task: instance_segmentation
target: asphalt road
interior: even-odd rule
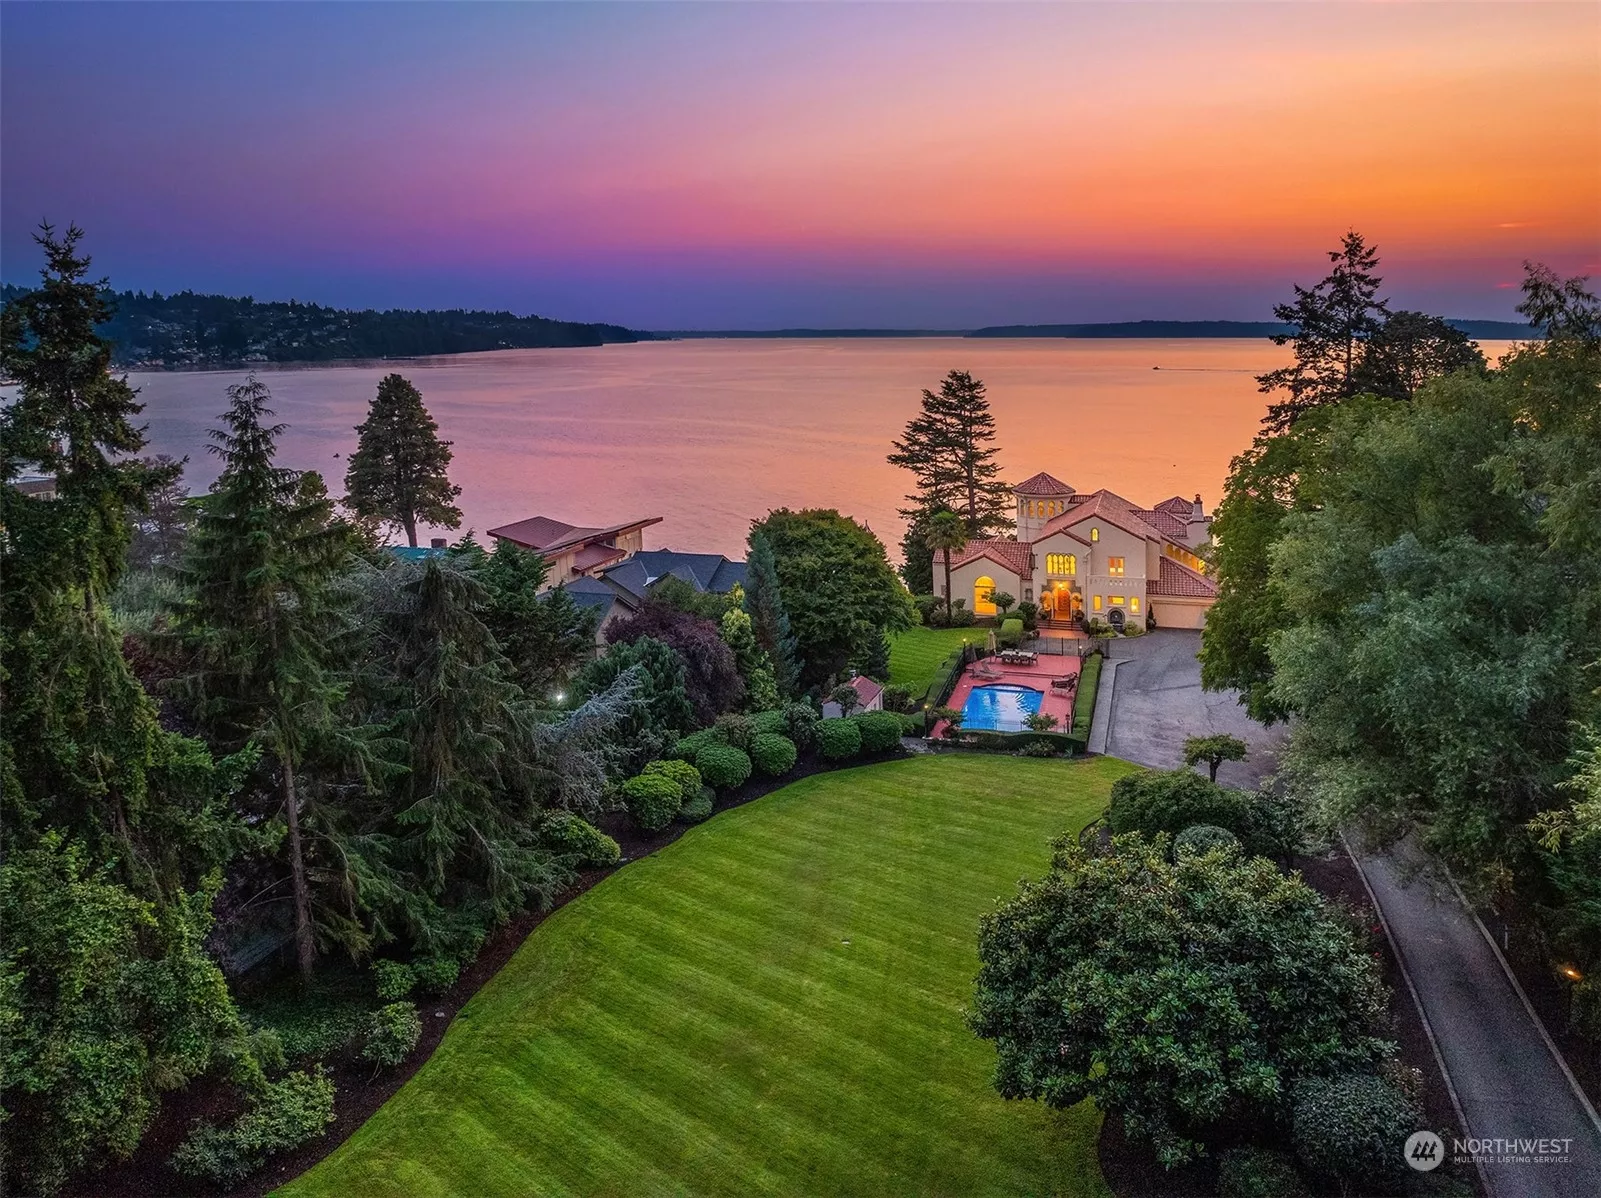
[[[1482,1140],[1567,1140],[1566,1162],[1536,1163],[1536,1153],[1490,1147],[1478,1155],[1492,1198],[1597,1198],[1601,1193],[1601,1128],[1574,1090],[1471,914],[1446,884],[1406,865],[1405,848],[1396,855],[1357,852],[1358,859],[1384,915],[1439,1049],[1471,1137]],[[1109,695],[1104,680],[1095,716],[1108,753],[1144,765],[1168,769],[1181,764],[1184,737],[1226,732],[1244,739],[1253,749],[1245,763],[1224,763],[1218,781],[1228,786],[1253,787],[1272,774],[1283,729],[1265,729],[1251,722],[1232,694],[1210,694],[1200,688],[1199,633],[1162,629],[1141,638],[1114,640],[1110,658],[1118,663]]]

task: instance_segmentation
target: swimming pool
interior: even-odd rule
[[[975,730],[980,729],[1012,732],[1024,730],[1026,717],[1039,711],[1043,697],[1042,691],[1018,685],[996,684],[974,687],[964,701],[962,728]]]

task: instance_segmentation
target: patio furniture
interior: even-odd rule
[[[1066,677],[1051,679],[1050,686],[1053,691],[1062,691],[1072,694],[1076,689],[1077,675],[1071,675]]]

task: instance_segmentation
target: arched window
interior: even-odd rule
[[[1092,542],[1098,542],[1099,538],[1099,531],[1098,527],[1092,527],[1090,531],[1090,538]]]
[[[1055,576],[1071,576],[1076,575],[1076,554],[1046,554],[1047,574]]]
[[[996,588],[993,578],[986,576],[980,576],[975,582],[974,587],[973,610],[976,615],[995,615],[997,610],[991,597]]]

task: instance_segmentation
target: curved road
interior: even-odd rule
[[[1480,1140],[1565,1142],[1566,1147],[1549,1154],[1563,1159],[1541,1162],[1535,1145],[1486,1145],[1476,1154],[1491,1198],[1597,1198],[1601,1193],[1601,1120],[1571,1082],[1537,1020],[1530,1014],[1479,924],[1448,885],[1420,873],[1403,848],[1392,854],[1357,853],[1357,859],[1380,907],[1438,1049],[1470,1137]],[[1273,771],[1273,754],[1283,734],[1252,723],[1232,695],[1201,691],[1197,633],[1161,630],[1143,637],[1113,641],[1110,656],[1117,664],[1097,699],[1095,738],[1104,738],[1104,752],[1144,765],[1170,769],[1181,764],[1183,737],[1225,732],[1244,738],[1254,749],[1246,763],[1223,765],[1218,781],[1236,787],[1254,786]]]

